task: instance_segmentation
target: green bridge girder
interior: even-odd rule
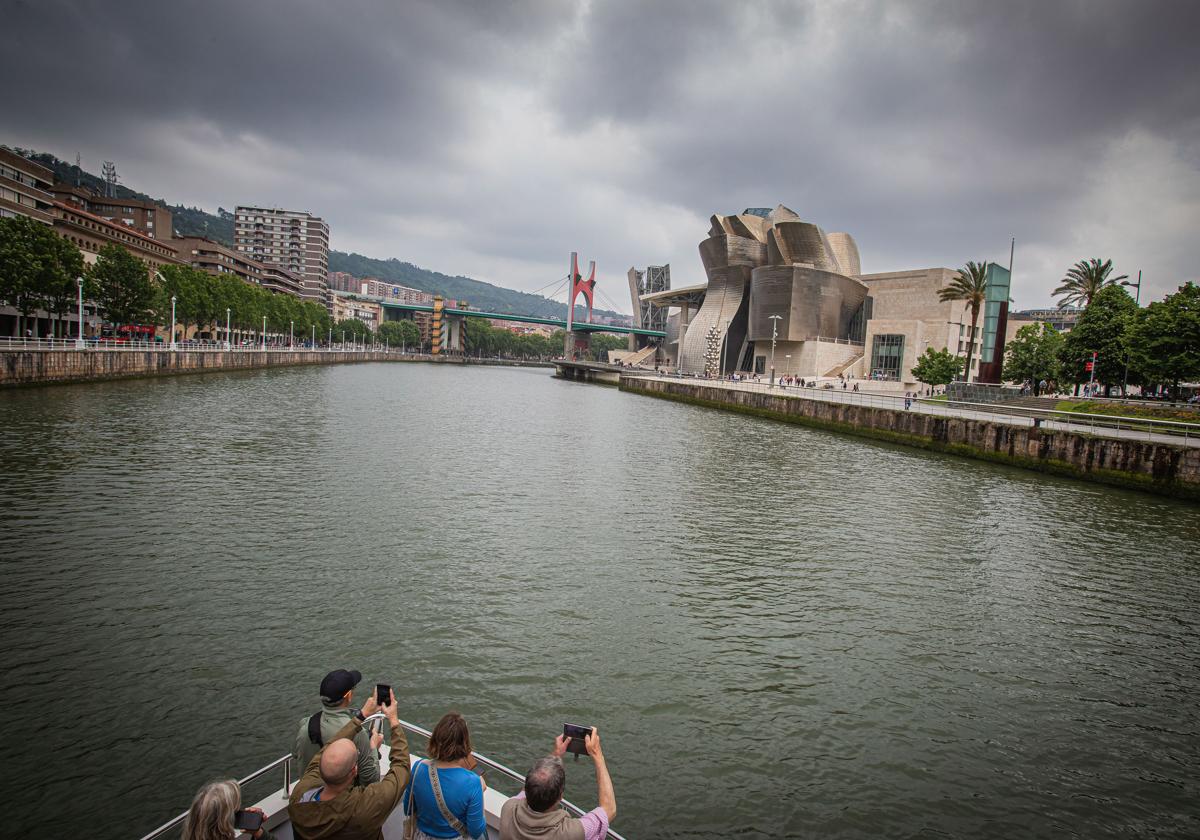
[[[542,318],[501,313],[494,313],[471,310],[444,308],[442,314],[469,317],[477,317],[500,320],[556,326],[565,330],[567,325],[564,320]],[[607,332],[642,335],[656,337],[666,337],[666,332],[639,328],[603,325],[577,322],[572,325],[574,330],[582,332]],[[394,302],[370,298],[374,302],[380,303],[384,308],[388,308],[408,311],[433,312],[433,306]]]

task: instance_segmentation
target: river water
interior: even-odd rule
[[[134,838],[183,809],[203,780],[245,774],[289,750],[327,669],[350,666],[397,687],[402,717],[429,726],[450,707],[468,716],[477,749],[524,770],[567,721],[598,725],[620,804],[614,827],[629,837],[1194,837],[1200,834],[1200,509],[1168,500],[554,380],[543,370],[372,364],[220,374],[0,392],[0,559],[4,670],[0,748],[8,779],[5,836]],[[568,761],[568,798],[595,805],[591,764]]]

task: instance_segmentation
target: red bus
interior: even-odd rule
[[[154,343],[163,340],[156,336],[156,327],[152,325],[145,325],[129,324],[131,325],[103,326],[101,332],[101,340],[119,343],[142,342]]]

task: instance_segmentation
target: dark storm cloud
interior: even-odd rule
[[[14,104],[3,139],[69,156],[75,149],[122,158],[124,169],[156,182],[137,186],[184,201],[229,205],[243,199],[311,207],[332,220],[334,244],[531,289],[558,272],[558,254],[579,247],[611,273],[630,265],[671,261],[683,279],[697,279],[696,247],[710,214],[783,201],[822,226],[854,233],[870,271],[960,263],[969,258],[1004,258],[1009,235],[1018,237],[1018,303],[1041,304],[1067,264],[1088,255],[1113,256],[1123,272],[1146,266],[1158,293],[1192,276],[1200,183],[1200,64],[1190,40],[1200,26],[1200,5],[1182,2],[819,2],[683,0],[531,3],[62,3],[4,3],[7,48],[0,56],[0,97]]]
[[[18,2],[8,5],[7,28],[22,35],[9,45],[1,87],[7,97],[23,97],[29,120],[76,130],[80,121],[199,118],[217,123],[229,132],[253,132],[303,146],[338,146],[344,149],[417,148],[440,136],[452,136],[470,116],[461,106],[473,80],[515,70],[533,57],[527,46],[563,22],[553,3],[526,2],[506,5],[457,2],[247,2],[231,0],[204,2]]]

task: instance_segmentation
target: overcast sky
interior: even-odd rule
[[[104,159],[116,161],[123,184],[209,211],[248,202],[309,210],[329,220],[332,246],[533,291],[565,275],[570,250],[597,261],[601,292],[628,312],[627,268],[669,262],[676,287],[704,280],[697,250],[711,215],[782,203],[829,231],[846,230],[857,239],[865,272],[962,265],[967,259],[1008,261],[1010,236],[1017,237],[1014,297],[1019,308],[1050,304],[1050,291],[1073,261],[1110,256],[1120,273],[1146,272],[1145,301],[1200,275],[1200,3],[1089,0],[771,2],[767,0],[326,2],[215,0],[191,2],[0,0],[5,36],[0,58],[1,142],[48,151],[98,173]]]

